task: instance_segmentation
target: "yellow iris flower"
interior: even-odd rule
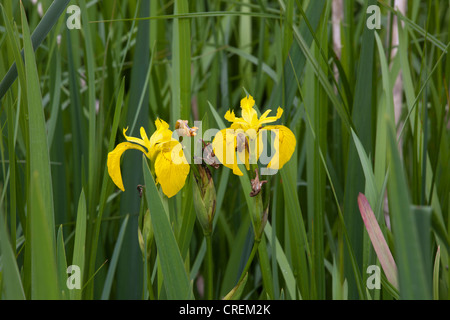
[[[279,106],[276,116],[268,116],[271,110],[267,110],[259,118],[255,109],[254,109],[255,101],[251,95],[240,100],[241,111],[242,118],[236,117],[234,111],[227,111],[224,118],[232,123],[230,127],[219,131],[212,142],[214,153],[220,162],[225,166],[233,170],[234,174],[241,176],[244,175],[238,166],[238,157],[245,166],[248,171],[250,168],[249,163],[256,163],[263,151],[263,132],[271,130],[275,133],[274,145],[275,153],[266,167],[270,169],[280,169],[288,162],[295,150],[296,144],[296,140],[295,136],[291,130],[285,126],[281,125],[274,125],[264,126],[268,123],[274,122],[282,116],[283,110]]]
[[[108,154],[107,165],[109,174],[113,181],[119,189],[124,190],[120,166],[120,160],[122,155],[126,150],[133,149],[139,150],[145,154],[151,161],[152,169],[156,176],[156,183],[161,185],[162,190],[165,195],[170,198],[179,192],[183,187],[190,168],[183,151],[182,146],[176,139],[172,138],[172,132],[169,128],[169,125],[163,120],[157,119],[155,122],[156,130],[149,140],[143,127],[140,128],[141,139],[127,136],[126,133],[127,129],[122,130],[127,141],[117,145],[115,149]]]

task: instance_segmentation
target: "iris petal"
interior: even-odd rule
[[[249,97],[243,97],[245,98],[241,99],[241,108],[244,110],[251,109],[255,105],[255,101],[251,95],[247,96]]]
[[[232,122],[234,122],[236,118],[235,115],[234,111],[232,111],[228,110],[225,115],[224,117],[227,121]]]
[[[141,126],[140,131],[141,137],[144,142],[148,147],[150,146],[150,142],[146,133],[145,129],[142,127]]]
[[[214,154],[217,158],[224,166],[234,170],[234,166],[237,161],[235,153],[236,145],[236,137],[233,129],[227,129],[223,129],[218,132],[213,140],[212,145]],[[237,170],[240,171],[238,167]]]
[[[190,169],[190,167],[184,155],[181,144],[177,142],[176,144],[169,142],[168,146],[162,147],[156,156],[155,165],[155,170],[157,181],[161,186],[163,192],[168,198],[172,197],[176,194],[183,188],[185,181]]]
[[[149,149],[150,146],[148,142],[148,137],[146,142],[145,138],[146,136],[145,131],[142,127],[141,129],[141,136],[143,139],[127,136],[126,133],[128,129],[128,127],[125,129],[123,129],[123,134],[125,138],[127,141],[136,143],[148,149]],[[142,133],[144,133],[144,137],[142,134]]]
[[[164,142],[169,141],[172,139],[172,133],[173,133],[169,128],[169,127],[168,123],[163,120],[159,119],[158,118],[155,122],[156,128],[157,129],[152,135],[150,138],[149,142],[150,144],[150,148],[153,148],[156,144]]]
[[[259,125],[261,126],[263,124],[274,122],[281,118],[281,117],[283,113],[283,109],[280,108],[280,106],[277,110],[277,112],[276,116],[268,117],[267,118],[268,113],[272,110],[268,110],[260,117],[259,121]]]
[[[275,154],[272,158],[267,167],[270,169],[281,169],[290,159],[295,150],[296,144],[296,140],[295,136],[291,130],[285,126],[281,125],[276,125],[272,126],[266,126],[261,130],[273,130],[275,133],[275,143],[274,141]]]
[[[248,125],[250,127],[255,118],[256,118],[257,121],[257,113],[255,109],[253,107],[255,103],[253,97],[249,96],[249,98],[245,98],[241,100],[242,117]]]
[[[117,145],[114,150],[108,153],[107,164],[108,172],[111,178],[118,188],[124,191],[124,187],[122,179],[121,171],[120,166],[120,162],[122,154],[127,150],[132,149],[138,150],[142,152],[147,155],[146,150],[139,145],[132,143],[128,142],[124,142]]]

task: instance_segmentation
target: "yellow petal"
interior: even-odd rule
[[[278,106],[276,118],[278,119],[281,118],[281,117],[283,113],[283,109],[279,107]]]
[[[163,147],[160,152],[156,155],[155,166],[155,170],[157,181],[161,186],[163,193],[170,198],[179,192],[185,184],[185,181],[190,169],[190,167],[184,155],[181,144],[177,143],[170,147]]]
[[[251,95],[247,96],[249,97],[244,97],[241,101],[241,107],[243,110],[246,109],[251,109],[255,105],[255,101]]]
[[[237,159],[236,161],[233,165],[233,174],[237,175],[238,176],[243,176],[243,174],[241,170],[239,168],[237,164]]]
[[[253,126],[251,125],[257,123],[258,119],[258,116],[256,110],[252,108],[248,108],[246,109],[242,109],[242,119],[244,120],[248,127],[249,127]]]
[[[169,124],[163,120],[158,118],[158,119],[155,120],[155,125],[157,130],[164,130],[169,128]]]
[[[156,144],[164,142],[169,141],[172,139],[172,135],[173,131],[169,130],[169,125],[164,120],[158,119],[155,121],[156,129],[157,129],[152,135],[150,138],[149,142],[150,144],[150,148],[153,148]]]
[[[141,136],[143,139],[127,136],[126,133],[128,129],[128,127],[125,129],[123,129],[123,134],[127,141],[136,143],[140,145],[149,149],[148,137],[145,141],[146,135],[145,131],[141,126]]]
[[[246,127],[247,129],[247,123],[246,125],[245,121],[240,118],[235,118],[237,119],[241,119],[237,121],[236,121],[232,124],[231,125],[229,128],[230,129],[236,130],[241,129],[245,130]]]
[[[255,101],[251,95],[247,96],[249,97],[245,97],[241,100],[240,105],[242,110],[241,114],[242,118],[237,118],[234,122],[239,122],[237,121],[236,120],[242,120],[240,121],[239,121],[243,126],[245,129],[251,127],[253,123],[257,123],[258,119],[257,118],[257,114],[256,110],[254,110],[253,106],[255,105]]]
[[[234,174],[241,176],[243,175],[237,164],[236,147],[236,133],[234,129],[226,128],[228,129],[223,129],[218,132],[212,142],[213,151],[219,162],[223,164],[226,168],[232,169]]]
[[[274,122],[281,118],[281,117],[283,113],[283,109],[282,109],[279,107],[278,107],[276,116],[268,117],[268,113],[269,114],[271,110],[267,110],[260,118],[259,120],[259,124],[260,126],[263,124]]]
[[[239,117],[236,117],[234,111],[232,111],[228,110],[224,117],[227,121],[232,122],[230,128],[234,129],[238,129],[242,128],[243,129],[248,128],[250,124],[244,119]]]
[[[234,111],[232,111],[228,110],[225,115],[224,117],[227,121],[232,122],[234,122],[236,118],[235,115]]]
[[[144,128],[142,127],[141,126],[140,131],[141,137],[144,142],[148,147],[150,144],[148,137]]]
[[[273,110],[269,109],[265,111],[264,114],[261,115],[260,120],[261,121],[267,118],[268,114]]]
[[[123,184],[120,166],[121,157],[124,152],[129,149],[135,149],[140,151],[147,155],[146,150],[139,145],[132,143],[128,142],[124,142],[117,145],[114,150],[108,153],[107,164],[108,172],[111,178],[118,188],[123,191],[125,190]]]
[[[267,167],[270,169],[281,169],[290,159],[295,150],[296,144],[296,140],[295,136],[291,130],[285,126],[281,125],[276,125],[272,126],[265,126],[262,130],[275,130],[275,136],[274,143],[275,153]]]

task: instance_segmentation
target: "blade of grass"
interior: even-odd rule
[[[246,254],[244,254],[245,250],[245,246],[246,238],[248,234],[251,227],[250,223],[251,224],[249,215],[245,215],[242,220],[238,230],[235,234],[232,248],[230,252],[229,256],[224,272],[221,283],[220,292],[220,296],[225,296],[233,287],[237,283],[240,276],[243,268],[246,261],[241,262],[244,259],[243,256],[247,257],[249,252]]]
[[[174,20],[173,26],[172,61],[172,96],[171,119],[171,125],[174,126],[177,119],[190,120],[191,90],[191,49],[190,20],[188,19],[179,18]],[[189,4],[187,0],[175,0],[174,11],[174,15],[186,15],[189,11]]]
[[[399,275],[400,299],[429,299],[432,297],[431,290],[431,283],[428,283],[427,277],[423,263],[424,258],[420,244],[415,221],[411,212],[407,185],[403,167],[398,153],[396,137],[394,127],[390,119],[387,116],[385,119],[388,123],[388,152],[387,152],[390,170],[388,184],[388,191],[389,209],[394,237],[395,249]]]
[[[304,103],[305,109],[311,118],[313,129],[318,135],[313,135],[310,130],[306,130],[307,189],[308,207],[308,225],[311,236],[312,270],[311,274],[312,286],[312,298],[321,300],[325,299],[325,277],[324,254],[324,236],[325,186],[326,176],[320,162],[319,147],[325,151],[327,148],[327,135],[328,101],[325,90],[320,85],[314,69],[309,62],[306,67],[304,82]],[[317,61],[318,66],[326,77],[328,74],[326,56],[323,60],[320,54],[322,50],[328,53],[327,44],[328,38],[326,30],[328,21],[327,18],[323,18],[317,32],[317,40],[312,47],[312,55]],[[328,3],[323,17],[328,17],[330,7],[330,3]]]
[[[39,85],[39,78],[27,21],[24,9],[21,4],[21,13],[24,44],[25,67],[27,88],[29,124],[30,156],[29,160],[30,164],[31,186],[28,216],[30,220],[31,240],[30,238],[31,250],[32,284],[32,298],[41,299],[55,299],[59,296],[56,276],[55,245],[55,234],[53,200],[52,184],[44,114],[42,106],[42,98]]]
[[[416,224],[421,252],[423,256],[423,261],[424,271],[425,275],[431,275],[433,271],[432,257],[433,257],[431,250],[432,247],[431,228],[432,207],[428,206],[420,206],[412,205],[411,210]],[[429,283],[431,289],[432,282],[431,277],[427,276]]]
[[[230,46],[226,46],[225,50],[230,52],[239,56],[245,60],[252,63],[252,64],[257,65],[260,63],[260,60],[256,57],[244,51],[239,48],[237,48]],[[261,70],[269,76],[272,80],[276,81],[277,80],[277,76],[275,71],[267,64],[263,62],[261,62]]]
[[[350,132],[350,128],[354,127],[353,122],[350,116],[348,110],[344,106],[342,102],[335,94],[332,85],[328,82],[328,78],[324,71],[320,67],[319,62],[316,60],[308,46],[306,41],[299,31],[294,27],[294,37],[307,60],[312,65],[313,69],[321,84],[323,89],[324,89],[336,110],[342,121],[346,130]],[[293,67],[295,65],[292,63]]]
[[[76,227],[75,231],[74,248],[73,254],[72,265],[76,265],[80,268],[80,272],[81,286],[83,286],[83,282],[85,274],[85,252],[86,230],[86,199],[83,188],[82,190],[79,199],[78,205]],[[74,288],[70,292],[70,300],[81,300],[81,288],[79,289]]]
[[[375,181],[375,176],[374,176],[371,163],[367,155],[361,142],[354,131],[352,129],[352,135],[355,146],[358,152],[359,157],[366,181],[366,189],[365,193],[368,199],[372,206],[376,204],[378,197],[378,193]],[[376,219],[379,219],[378,215]]]
[[[278,240],[279,239],[275,239],[276,243],[274,244],[272,240],[273,228],[268,221],[264,230],[267,238],[271,246],[276,246],[276,259],[278,263],[281,273],[285,281],[288,295],[291,299],[295,299],[296,295],[296,281],[290,265],[285,253]]]
[[[96,205],[97,197],[95,197],[93,191],[98,189],[98,185],[99,181],[98,174],[101,171],[96,169],[99,163],[97,159],[101,153],[96,153],[96,143],[97,145],[96,134],[97,119],[96,114],[96,102],[95,69],[96,67],[93,46],[93,42],[91,36],[91,25],[87,23],[83,23],[82,26],[84,37],[85,51],[84,56],[86,67],[85,71],[87,75],[87,81],[86,81],[88,93],[87,101],[88,111],[88,151],[87,155],[88,159],[88,184],[88,191],[92,196],[88,198],[87,207],[90,213],[93,211]],[[80,2],[81,15],[82,21],[89,21],[87,9],[85,2]],[[95,217],[90,214],[91,221]]]
[[[288,220],[290,241],[292,245],[291,249],[291,253],[293,261],[293,267],[296,271],[296,275],[297,283],[300,289],[301,296],[305,299],[309,299],[309,273],[308,266],[311,266],[311,257],[306,230],[302,215],[302,212],[296,190],[296,186],[294,168],[292,168],[295,164],[291,161],[286,164],[280,172],[282,181],[286,215]]]
[[[5,219],[3,211],[3,206],[0,206],[0,247],[2,255],[2,279],[3,291],[4,295],[1,297],[6,300],[25,300],[25,293],[23,288],[19,270],[17,264],[8,234],[7,228],[5,223]]]
[[[239,16],[238,29],[238,47],[241,48],[244,53],[250,55],[252,51],[251,38],[252,40],[252,22],[251,17],[245,14],[246,13],[250,12],[250,8],[246,7],[245,4],[247,4],[251,1],[247,0],[242,0],[242,4],[243,4],[240,8],[241,12],[244,13]],[[248,62],[244,57],[240,56],[239,59],[239,68],[242,72],[241,81],[241,87],[252,88],[251,73],[251,66]]]
[[[372,99],[375,90],[373,85],[374,45],[374,31],[368,28],[364,28],[361,39],[361,51],[356,72],[356,85],[354,89],[354,93],[353,106],[351,106],[351,115],[354,125],[354,130],[361,139],[361,143],[368,154],[372,153]],[[364,185],[364,174],[360,162],[357,151],[353,143],[349,143],[347,156],[344,198],[344,214],[346,227],[349,232],[350,241],[354,252],[357,263],[364,268],[364,252],[367,252],[368,241],[363,232],[363,222],[359,217],[358,208],[356,200],[359,192],[363,191]],[[348,289],[349,299],[354,299],[357,295],[357,286],[355,282],[354,271],[353,266],[346,262],[349,260],[348,249],[344,254],[344,274],[348,281]],[[375,0],[369,0],[364,3],[363,8],[363,21],[367,20],[366,10],[368,6],[377,4]],[[348,48],[350,51],[355,49]]]
[[[14,110],[13,105],[11,97],[6,108],[8,127],[8,135],[9,139],[8,143],[9,165],[10,183],[9,181],[10,195],[10,205],[9,209],[10,213],[10,221],[11,239],[12,243],[16,243],[17,209],[17,199],[16,192],[17,194],[16,169],[16,141],[14,133],[14,128],[18,125],[14,121]],[[16,249],[17,248],[13,247],[14,254],[16,254]],[[6,189],[6,185],[2,186]],[[17,116],[20,114],[17,112]]]
[[[116,269],[118,260],[121,250],[125,232],[129,217],[128,214],[124,219],[121,226],[114,249],[108,270],[108,272],[105,280],[103,289],[101,297],[101,300],[106,300],[110,298],[110,292],[113,284],[114,276]]]
[[[411,70],[408,60],[408,39],[406,30],[399,23],[399,53],[402,72],[402,76],[404,80],[404,88],[408,113],[399,134],[400,138],[408,124],[413,135],[417,132],[422,132],[422,122],[417,122],[415,113],[413,112],[418,104],[422,93],[435,70],[444,56],[444,54],[441,54],[435,65],[429,74],[425,82],[421,87],[417,94],[415,92]],[[433,215],[432,217],[433,225],[438,226],[438,224],[441,231],[446,231],[439,226],[444,226],[444,219],[436,192],[429,183],[431,183],[430,178],[432,175],[430,162],[428,158],[426,162],[427,164],[427,190],[430,194],[431,200],[431,205],[433,208]],[[448,248],[448,241],[443,241],[441,244]],[[448,239],[448,232],[447,235],[442,234],[441,237]],[[415,146],[415,152],[418,152],[420,146]],[[433,192],[433,194],[430,193],[430,188]],[[418,128],[417,129],[415,123],[417,123]],[[447,47],[447,49],[450,45],[450,42]]]
[[[294,72],[301,73],[304,68],[306,62],[306,58],[297,41],[294,41],[290,49],[289,54],[290,59],[284,62],[285,64],[279,80],[270,97],[269,105],[276,106],[284,105],[288,108],[287,113],[294,100],[295,95],[298,89],[296,85]],[[310,24],[315,31],[319,24],[321,16],[327,1],[321,0],[311,1],[306,11],[306,15]],[[306,42],[306,46],[309,48],[312,42],[313,36],[308,32],[306,32],[307,26],[303,20],[300,25],[299,33],[304,35],[304,41]],[[293,28],[295,33],[296,28]]]
[[[404,22],[415,31],[425,38],[425,40],[428,41],[438,48],[442,51],[446,53],[448,49],[446,45],[433,35],[429,33],[412,20],[405,16],[398,10],[394,8],[393,8],[387,4],[382,2],[378,2],[379,4],[396,15],[398,18]]]
[[[346,249],[348,252],[351,265],[351,270],[355,279],[356,289],[361,300],[365,298],[365,294],[363,285],[363,281],[361,275],[359,266],[357,262],[356,258],[347,229],[344,216],[340,207],[333,181],[332,179],[322,152],[320,146],[319,147],[318,152],[319,150],[320,159],[323,165],[328,179],[330,184],[334,199],[336,203],[338,213],[339,221],[343,229],[343,233],[346,246]],[[308,113],[306,109],[306,119],[312,133],[315,137],[315,133],[311,123],[311,121]]]
[[[248,277],[248,273],[246,273],[243,279],[222,299],[225,300],[238,300],[240,299],[246,284]]]
[[[164,278],[164,284],[168,299],[189,299],[192,295],[188,278],[174,234],[168,219],[168,214],[164,206],[160,195],[157,189],[146,160],[143,160],[143,169],[145,181],[145,194],[149,207],[155,239],[162,271]]]
[[[433,272],[433,300],[439,300],[439,279],[440,259],[440,247],[438,246],[435,258]]]
[[[394,285],[394,287],[398,288],[397,272],[397,268],[393,257],[379,226],[376,218],[365,196],[361,192],[358,197],[358,204],[360,211],[362,217],[373,246],[377,254],[379,260],[388,280]]]
[[[65,248],[63,236],[63,230],[62,225],[58,228],[57,241],[57,269],[58,275],[59,289],[61,294],[61,298],[64,300],[69,299],[69,294],[67,284],[66,285],[67,279],[67,264]]]
[[[40,45],[46,37],[49,32],[53,27],[64,12],[67,5],[69,4],[70,0],[54,0],[34,31],[31,37],[32,46],[35,51]],[[2,99],[6,92],[14,82],[17,76],[17,70],[15,62],[11,67],[8,72],[5,76],[0,84],[0,100]]]
[[[320,145],[318,149],[321,160],[330,183],[331,187],[337,207],[339,215],[339,223],[343,226],[343,231],[346,247],[349,257],[351,264],[351,268],[355,281],[355,285],[359,295],[362,300],[365,296],[361,276],[355,254],[348,234],[343,215],[341,211],[339,202],[337,197],[335,188],[329,172],[327,168],[326,162],[322,153]],[[315,132],[307,109],[305,109],[306,119],[308,125],[315,140]],[[296,175],[291,173],[290,175],[284,176],[282,171],[282,177],[283,181],[287,180],[291,177],[295,177]],[[300,92],[301,90],[300,83],[296,73],[294,72],[295,79]],[[306,247],[307,253],[306,257],[310,259],[309,247]],[[294,185],[290,184],[293,191],[294,189]],[[304,232],[304,236],[306,239],[306,232]],[[291,226],[291,221],[287,226]],[[288,162],[287,167],[290,166]],[[310,260],[307,261],[311,264]],[[283,187],[286,185],[283,183]],[[288,192],[290,190],[287,188]]]
[[[13,26],[10,19],[7,14],[5,9],[1,3],[0,8],[2,9],[2,13],[7,33],[7,37],[9,45],[12,49],[14,60],[19,62],[14,62],[14,65],[19,77],[19,82],[22,88],[26,88],[26,81],[24,68],[23,55],[23,51],[21,52],[18,38],[15,34],[13,30]],[[4,88],[4,95],[8,89]],[[2,84],[7,80],[3,79]],[[24,101],[27,102],[26,98]]]

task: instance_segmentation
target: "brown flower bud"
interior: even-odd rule
[[[196,135],[197,133],[198,128],[196,127],[189,127],[188,122],[187,120],[177,120],[176,125],[175,123],[175,128],[177,132],[180,137],[186,136],[187,137],[192,137]]]
[[[256,173],[255,179],[252,179],[251,182],[252,190],[250,194],[251,197],[254,197],[260,193],[263,184],[267,183],[267,180],[260,181],[259,176],[258,169],[255,169],[255,173]]]

